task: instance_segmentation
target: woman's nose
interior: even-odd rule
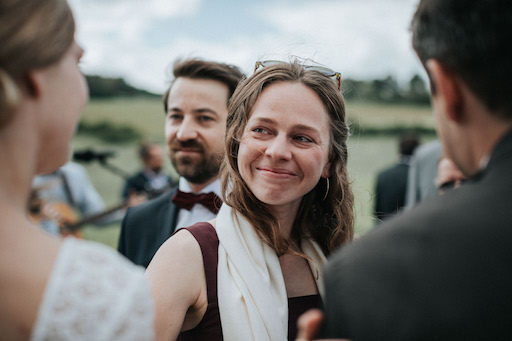
[[[265,155],[273,158],[277,160],[287,160],[291,159],[291,155],[292,155],[289,143],[286,137],[281,135],[278,135],[270,141],[265,151]]]

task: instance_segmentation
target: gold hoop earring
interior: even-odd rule
[[[327,197],[329,190],[329,178],[325,178],[326,180],[326,190],[325,194],[323,198],[323,200],[324,202]]]

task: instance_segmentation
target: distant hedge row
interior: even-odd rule
[[[130,125],[120,125],[107,121],[103,121],[95,123],[89,123],[81,121],[79,125],[78,130],[78,134],[92,136],[105,142],[119,144],[135,142],[140,140],[143,138],[143,134],[136,128]],[[418,126],[393,126],[380,128],[359,126],[359,124],[350,122],[350,131],[352,136],[399,136],[405,133],[414,132],[422,136],[432,136],[436,134],[435,129]]]
[[[428,105],[430,102],[430,95],[422,78],[418,75],[414,75],[406,85],[400,86],[398,82],[391,76],[381,79],[377,79],[365,81],[361,80],[348,79],[342,80],[342,88],[345,99],[350,100],[357,100],[396,104],[403,103],[419,105]]]
[[[429,93],[423,80],[419,75],[414,75],[406,85],[400,85],[391,75],[382,79],[366,80],[356,80],[348,78],[342,80],[342,90],[344,95],[347,100],[355,100],[370,101],[384,103],[399,103],[420,104],[429,105]],[[160,95],[136,88],[130,85],[122,78],[108,78],[89,74],[86,78],[89,88],[91,98],[104,98],[130,96],[160,97]]]
[[[401,125],[385,127],[368,127],[362,126],[354,122],[349,122],[350,130],[352,136],[399,136],[406,133],[415,133],[421,136],[432,136],[436,135],[435,129],[421,126],[401,126]]]
[[[132,142],[140,140],[143,136],[141,132],[134,127],[129,125],[120,125],[107,121],[103,121],[96,123],[89,123],[81,121],[78,127],[77,133],[80,134],[92,136],[106,142],[119,144]]]
[[[159,97],[161,96],[144,90],[138,89],[126,83],[124,79],[120,78],[106,78],[100,76],[88,75],[85,77],[89,87],[90,98],[105,98],[116,97],[131,96],[154,97]]]

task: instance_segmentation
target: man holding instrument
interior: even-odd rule
[[[32,199],[29,205],[33,218],[38,221],[41,227],[52,235],[69,234],[65,226],[75,224],[78,219],[74,211],[75,210],[79,211],[83,217],[95,215],[105,210],[105,205],[103,200],[91,182],[85,169],[79,164],[72,162],[68,162],[53,173],[49,174],[36,176],[33,181],[32,186]]]

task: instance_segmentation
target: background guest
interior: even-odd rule
[[[28,206],[32,209],[31,216],[44,230],[53,235],[65,235],[72,234],[76,236],[81,236],[80,230],[75,230],[71,231],[67,227],[79,221],[81,217],[85,217],[100,213],[105,211],[105,205],[103,200],[91,182],[85,169],[79,164],[72,162],[68,162],[54,172],[47,174],[38,175],[33,179],[32,186],[33,195]],[[95,223],[101,223],[100,219]],[[78,210],[80,216],[76,215]]]
[[[415,151],[411,160],[408,175],[405,206],[408,209],[413,207],[424,199],[428,197],[437,195],[437,189],[435,185],[435,180],[437,172],[437,167],[441,154],[441,144],[439,140],[434,140],[419,146]]]
[[[163,153],[162,149],[158,144],[147,142],[140,143],[140,145],[138,154],[143,164],[143,169],[126,180],[122,195],[123,199],[127,200],[130,195],[141,195],[150,198],[158,196],[171,188],[172,182],[171,178],[163,171]]]
[[[409,166],[411,157],[419,142],[417,135],[413,133],[402,134],[399,140],[399,145],[400,161],[395,165],[380,172],[377,177],[375,195],[375,208],[374,215],[377,220],[377,223],[386,218],[394,215],[404,207],[407,185]]]

